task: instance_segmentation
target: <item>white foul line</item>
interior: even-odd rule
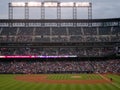
[[[98,75],[100,76],[104,79],[108,81],[111,81],[109,79],[100,74]],[[120,89],[120,87],[113,82],[111,82],[111,84]]]

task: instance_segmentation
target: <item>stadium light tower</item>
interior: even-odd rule
[[[25,19],[29,19],[29,7],[34,7],[41,8],[41,19],[45,19],[45,9],[46,7],[53,8],[51,7],[56,8],[57,8],[57,19],[61,19],[61,8],[69,7],[68,8],[70,7],[71,8],[72,6],[73,10],[73,19],[77,19],[77,8],[82,8],[80,7],[84,8],[88,8],[88,19],[92,19],[92,3],[88,2],[63,2],[53,1],[55,0],[52,1],[46,0],[42,2],[13,2],[9,3],[9,19],[13,19],[13,8],[18,7],[24,7],[25,9]]]
[[[43,4],[40,2],[28,2],[28,6],[31,7],[41,6]]]

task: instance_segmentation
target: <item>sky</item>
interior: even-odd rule
[[[94,19],[109,18],[120,18],[120,0],[58,0],[56,1],[65,2],[92,2],[92,11],[93,15],[92,18]],[[45,1],[43,0],[0,0],[0,19],[8,19],[8,3],[11,2],[24,2],[35,1],[39,2],[40,1]],[[57,14],[56,8],[46,8],[45,11],[45,15],[46,19],[56,19],[57,17],[56,12]],[[30,10],[29,14],[30,14],[29,18],[32,19],[40,19],[40,9],[38,8],[30,8]],[[71,19],[72,17],[72,8],[62,8],[61,11],[62,13],[61,18],[66,19]],[[85,19],[89,18],[87,16],[87,12],[88,12],[87,8],[78,8],[77,11],[77,18],[80,19]],[[14,8],[14,19],[24,19],[24,8]],[[50,1],[54,1],[56,0],[52,0]]]

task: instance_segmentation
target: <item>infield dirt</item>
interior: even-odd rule
[[[111,83],[111,81],[109,79],[107,80],[103,78],[98,80],[97,79],[93,80],[51,80],[46,78],[49,76],[45,75],[24,75],[20,76],[16,76],[15,79],[21,81],[32,82],[39,83],[43,83],[56,84],[93,84],[106,83]]]

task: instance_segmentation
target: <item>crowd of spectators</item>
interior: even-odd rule
[[[77,60],[73,61],[69,60],[64,60],[60,61],[61,60],[48,61],[50,60],[46,61],[47,60],[43,61],[37,60],[21,61],[14,60],[12,61],[4,61],[0,62],[0,73],[23,73],[28,74],[32,73],[30,74],[39,73],[63,73],[61,72],[68,73],[78,73],[79,72],[84,73],[82,72],[87,73],[87,72],[96,73],[120,73],[120,59],[116,59],[114,60],[93,60],[95,61],[87,60]]]
[[[69,55],[75,55],[79,57],[85,57],[83,56],[88,57],[90,56],[91,57],[102,56],[111,55],[115,54],[115,49],[110,47],[102,48],[88,47],[84,48],[80,47],[41,47],[37,48],[33,47],[34,48],[23,47],[19,48],[21,47],[17,48],[0,48],[0,55],[3,56],[7,56],[20,55],[18,56],[23,55],[23,56],[26,55],[43,56],[54,56]]]
[[[103,61],[99,61],[95,60],[97,61],[92,61],[91,63],[94,69],[94,72],[99,73],[120,73],[120,59],[116,59],[118,60],[109,60]]]
[[[117,42],[115,41],[119,42],[120,40],[120,27],[38,27],[34,28],[30,27],[23,27],[19,28],[15,27],[9,28],[3,27],[5,28],[1,28],[0,33],[0,42]]]

